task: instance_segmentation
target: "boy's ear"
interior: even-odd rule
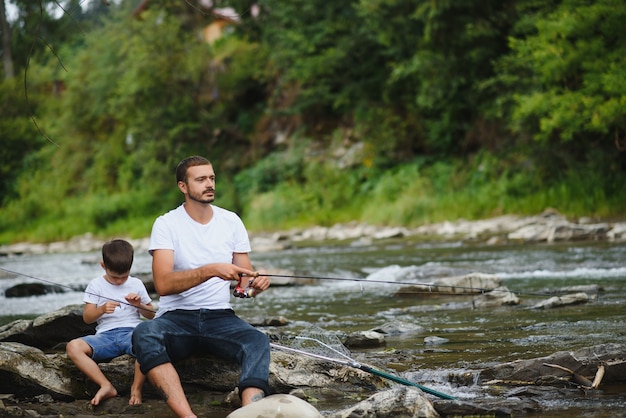
[[[103,261],[100,261],[100,264],[102,268],[106,270],[106,269],[105,265]]]

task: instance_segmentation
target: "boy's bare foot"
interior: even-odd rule
[[[112,385],[108,385],[100,388],[96,394],[92,399],[90,403],[94,406],[99,405],[103,401],[110,398],[116,397],[118,394],[116,389]]]
[[[129,405],[137,405],[142,404],[142,395],[140,391],[139,393],[133,392],[131,389],[131,395],[129,401]]]

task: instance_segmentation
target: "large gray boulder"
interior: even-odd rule
[[[483,370],[479,372],[479,379],[483,384],[538,385],[547,384],[561,386],[569,385],[573,376],[568,370],[572,371],[590,381],[594,379],[600,367],[604,367],[603,383],[610,384],[621,384],[626,383],[626,345],[618,344],[603,344],[572,351],[561,351],[545,357],[532,359],[520,360],[500,364]]]
[[[60,309],[38,317],[33,320],[18,320],[0,327],[0,342],[18,342],[33,347],[44,349],[50,349],[60,344],[64,344],[75,338],[86,335],[95,334],[95,324],[86,324],[83,320],[82,316],[83,312],[83,305],[69,305]]]

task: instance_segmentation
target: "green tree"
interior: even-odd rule
[[[587,142],[591,139],[604,137],[604,141],[617,139],[622,146],[625,141],[626,131],[626,55],[623,50],[626,45],[626,33],[623,28],[626,17],[626,4],[619,0],[600,0],[596,1],[566,0],[549,7],[535,8],[532,1],[523,10],[525,17],[518,25],[518,34],[510,39],[512,54],[502,59],[503,75],[515,91],[514,102],[511,124],[517,131],[528,133],[539,141]]]

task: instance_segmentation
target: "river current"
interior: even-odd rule
[[[330,244],[296,247],[279,251],[252,253],[254,266],[318,278],[307,285],[272,287],[255,299],[233,299],[234,308],[242,318],[282,316],[290,322],[287,326],[268,331],[297,335],[315,327],[340,337],[355,331],[369,330],[391,322],[422,326],[421,332],[388,337],[384,347],[367,350],[367,355],[381,367],[436,390],[469,400],[489,395],[477,385],[453,387],[446,377],[451,373],[475,370],[508,361],[541,357],[563,350],[570,351],[599,344],[614,343],[626,344],[626,267],[624,263],[626,243],[595,242],[518,245],[489,245],[460,242],[427,242],[405,239],[375,242],[370,245]],[[45,254],[0,258],[0,267],[23,274],[18,276],[3,273],[0,280],[0,317],[30,317],[83,301],[81,289],[101,272],[98,253]],[[502,280],[502,284],[519,297],[520,305],[475,309],[463,302],[468,299],[435,295],[429,297],[398,297],[395,292],[402,286],[397,282],[426,283],[435,278],[462,275],[474,272],[494,274]],[[626,387],[602,387],[597,392],[540,400],[542,413],[527,416],[557,417],[576,416],[602,418],[616,416],[614,412],[626,409]],[[600,290],[595,299],[585,304],[552,309],[528,309],[533,305],[554,295],[561,288],[576,285],[597,285]],[[17,284],[37,282],[37,278],[77,290],[24,298],[5,298],[5,289]],[[150,274],[150,256],[144,251],[137,251],[132,273],[145,276]]]

